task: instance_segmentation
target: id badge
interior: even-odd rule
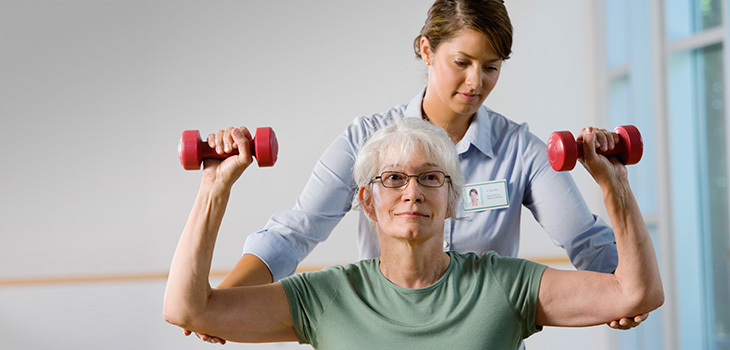
[[[463,189],[463,197],[464,211],[467,212],[488,210],[504,208],[509,206],[509,198],[506,180],[498,180],[483,183],[471,184],[466,184]]]

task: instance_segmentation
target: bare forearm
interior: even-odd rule
[[[604,188],[604,200],[615,232],[619,263],[614,274],[597,273],[588,271],[561,271],[548,268],[542,276],[539,292],[536,319],[537,325],[556,326],[590,326],[604,323],[623,317],[636,315],[654,310],[663,303],[663,293],[656,260],[650,238],[637,204],[628,187],[623,189],[619,188]]]
[[[167,321],[182,326],[187,323],[190,317],[203,311],[207,303],[211,288],[208,281],[213,251],[217,235],[227,204],[231,189],[223,189],[204,183],[201,187],[175,252],[171,267],[166,291],[164,313]]]
[[[615,274],[616,279],[620,284],[620,289],[626,298],[635,303],[637,308],[637,314],[651,311],[663,304],[663,290],[657,262],[653,245],[638,205],[627,181],[617,181],[603,189],[604,195],[604,202],[614,230],[619,261]]]

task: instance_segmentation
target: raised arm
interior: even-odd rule
[[[222,137],[230,139],[229,147],[238,148],[241,154],[222,160],[205,160],[203,179],[198,194],[174,255],[165,292],[163,314],[166,321],[191,331],[215,335],[223,339],[246,342],[296,340],[286,296],[282,286],[277,283],[260,286],[223,289],[212,289],[208,281],[213,251],[217,235],[229,198],[232,186],[252,161],[249,145],[252,135],[244,128],[238,129],[228,128]]]
[[[607,158],[596,153],[595,144],[606,145],[606,140],[597,141],[596,132],[592,127],[582,130],[578,140],[583,140],[585,160],[583,164],[601,188],[605,205],[615,234],[619,262],[615,272],[611,274],[599,273],[587,271],[562,271],[548,268],[543,275],[539,291],[536,321],[537,325],[556,326],[583,326],[596,325],[618,319],[627,315],[637,315],[647,313],[662,305],[664,299],[663,290],[653,246],[637,203],[629,186],[626,168],[616,161],[612,162]]]
[[[387,112],[384,116],[375,116],[356,118],[341,135],[337,137],[322,155],[316,164],[308,181],[292,209],[276,212],[269,220],[264,229],[249,236],[244,247],[244,254],[219,287],[226,287],[248,285],[256,281],[263,283],[280,280],[294,273],[298,263],[306,257],[318,243],[325,241],[334,228],[350,209],[356,186],[352,178],[352,169],[358,150],[369,136],[379,128],[401,118],[401,110]]]
[[[325,151],[315,166],[308,182],[298,199],[293,209],[276,212],[269,220],[264,229],[249,236],[244,247],[243,255],[217,288],[226,288],[258,285],[280,280],[294,273],[299,262],[306,257],[317,244],[325,240],[351,207],[351,201],[355,186],[352,177],[352,166],[358,149],[373,130],[373,125],[380,125],[381,122],[358,117]],[[225,340],[203,333],[195,333],[199,338],[210,343],[225,343]],[[224,149],[222,138],[217,135],[209,142],[211,147],[219,146]],[[190,335],[192,331],[185,329],[183,334]]]

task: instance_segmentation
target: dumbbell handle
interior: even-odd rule
[[[577,142],[569,131],[559,131],[551,134],[547,144],[548,160],[555,171],[564,171],[573,169],[578,159],[583,159],[583,145]],[[643,154],[643,141],[640,133],[636,127],[632,125],[624,125],[616,128],[614,132],[618,134],[620,139],[613,149],[604,151],[598,149],[596,153],[606,156],[616,156],[620,162],[626,165],[635,164],[639,162]]]
[[[219,154],[205,142],[201,139],[199,131],[195,130],[185,130],[181,137],[178,148],[178,153],[182,166],[187,170],[199,170],[203,159],[224,159],[239,154],[238,149],[233,149],[230,153]],[[272,129],[267,127],[262,128],[257,128],[255,136],[251,145],[251,152],[260,167],[266,167],[273,166],[277,159],[278,149],[278,142]]]
[[[608,149],[604,151],[599,148],[596,149],[596,153],[607,157],[619,155],[626,150],[623,142],[619,141],[619,142],[615,144],[614,148],[609,150]],[[576,142],[577,150],[577,159],[584,159],[584,155],[583,144],[582,142]]]
[[[207,142],[199,139],[200,144],[199,146],[201,150],[201,155],[202,159],[225,159],[231,156],[238,155],[239,153],[238,148],[233,148],[229,153],[218,154],[214,148],[211,148]],[[251,151],[250,149],[251,154],[255,157],[255,148],[252,142],[250,145]]]

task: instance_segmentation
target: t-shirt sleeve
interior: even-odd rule
[[[495,253],[488,253],[489,255],[491,273],[494,274],[503,290],[512,310],[522,326],[523,332],[523,339],[543,329],[536,325],[535,322],[540,282],[546,266],[528,260],[509,257],[502,257]]]
[[[316,332],[319,321],[337,295],[341,284],[345,281],[343,268],[339,266],[334,266],[321,271],[297,274],[281,280],[282,285],[286,293],[292,316],[292,320],[295,328],[299,343],[306,344],[316,344]]]

